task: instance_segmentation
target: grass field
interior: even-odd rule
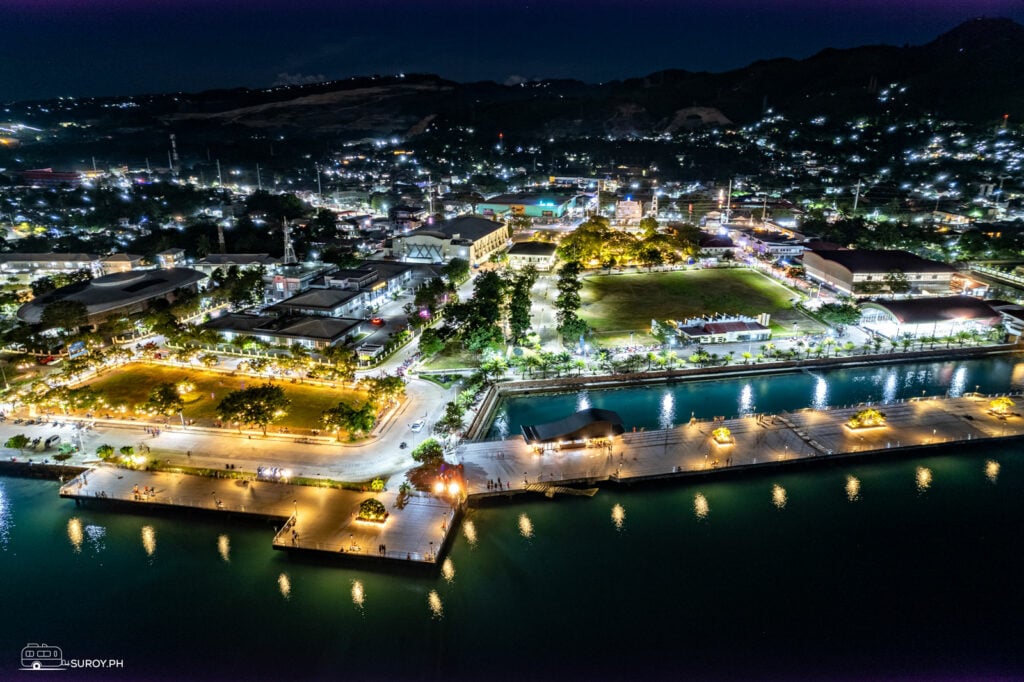
[[[238,376],[196,369],[168,367],[141,363],[130,363],[87,384],[102,394],[111,407],[110,414],[117,415],[122,404],[127,410],[126,414],[130,414],[135,406],[145,402],[151,389],[161,383],[177,384],[185,380],[195,386],[195,390],[184,396],[186,404],[183,414],[186,419],[194,419],[198,425],[210,426],[217,419],[216,407],[220,400],[231,391],[262,383],[266,380],[248,376]],[[284,390],[291,403],[287,415],[272,424],[271,428],[285,426],[291,429],[306,429],[321,428],[320,418],[323,411],[336,405],[339,401],[361,403],[365,396],[362,392],[347,388],[335,388],[306,384],[293,384],[288,381],[276,381]],[[104,410],[100,409],[96,413],[105,414]]]
[[[443,349],[425,361],[422,366],[425,370],[447,370],[479,367],[480,361],[478,354],[463,349],[459,342],[450,342]]]
[[[822,326],[793,308],[792,302],[798,295],[780,284],[757,272],[745,269],[711,269],[645,274],[599,275],[586,277],[581,295],[582,301],[580,316],[595,330],[598,340],[604,343],[622,344],[633,332],[635,343],[650,343],[649,333],[651,320],[678,320],[713,313],[740,314],[754,317],[763,312],[770,312],[773,335],[778,337],[821,332]]]

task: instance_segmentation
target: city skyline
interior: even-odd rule
[[[761,59],[806,58],[824,49],[876,44],[924,44],[969,18],[1002,16],[1024,22],[1024,4],[1002,0],[961,3],[927,0],[898,3],[778,2],[735,0],[714,3],[702,0],[681,6],[662,0],[627,5],[617,0],[583,4],[571,0],[540,4],[448,2],[441,6],[409,0],[395,0],[370,6],[314,0],[298,8],[278,0],[208,3],[197,0],[164,0],[141,7],[121,0],[98,0],[85,6],[71,0],[7,0],[6,20],[10,30],[0,86],[5,101],[55,97],[118,95],[301,83],[363,75],[409,72],[434,73],[453,80],[511,82],[540,78],[568,78],[597,82],[639,76],[665,69],[728,71]]]

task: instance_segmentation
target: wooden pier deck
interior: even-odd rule
[[[626,482],[697,475],[704,472],[756,467],[821,457],[875,453],[897,448],[1024,436],[1024,417],[1016,415],[1001,418],[989,412],[990,396],[973,395],[959,398],[923,398],[876,407],[886,414],[886,426],[853,430],[846,426],[848,419],[865,406],[822,410],[809,409],[778,415],[754,415],[718,421],[696,421],[670,429],[627,432],[609,448],[579,448],[538,453],[520,438],[462,444],[455,455],[464,466],[468,494],[471,498],[541,491],[534,486],[594,485],[610,481]],[[722,425],[730,430],[733,442],[721,445],[712,438],[712,431]],[[487,483],[501,481],[501,491]]]
[[[400,502],[395,493],[366,493],[322,487],[301,486],[275,482],[209,478],[184,474],[139,471],[107,467],[97,467],[84,472],[61,487],[60,495],[82,504],[113,502],[145,508],[181,509],[273,519],[280,529],[273,541],[273,548],[289,551],[323,553],[416,563],[433,563],[443,547],[454,520],[454,507],[446,501],[432,497],[410,496]],[[381,524],[358,521],[356,515],[360,502],[371,497],[380,500],[390,513],[387,521]]]

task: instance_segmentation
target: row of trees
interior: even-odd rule
[[[699,253],[700,232],[697,227],[687,224],[671,225],[661,229],[655,218],[646,218],[641,221],[639,236],[611,228],[608,218],[596,216],[587,220],[560,242],[557,252],[561,260],[598,264],[607,269],[619,265],[634,264],[648,267],[679,262],[695,256]]]

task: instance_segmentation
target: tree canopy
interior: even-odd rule
[[[285,394],[282,388],[269,383],[233,391],[223,398],[217,406],[217,411],[220,417],[227,421],[235,421],[244,424],[254,424],[260,427],[265,435],[268,425],[277,418],[284,415],[291,402]]]

